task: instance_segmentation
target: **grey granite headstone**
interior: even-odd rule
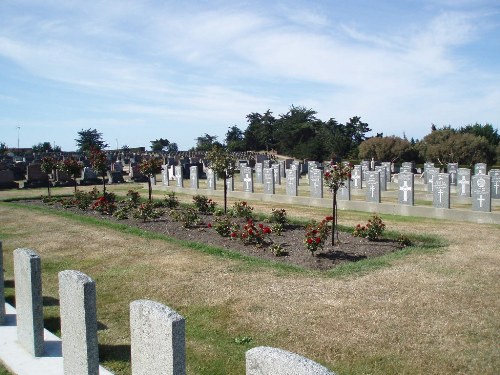
[[[494,199],[500,199],[500,169],[492,169],[489,171],[489,175],[491,179],[491,198]]]
[[[351,175],[352,182],[353,180],[352,187],[354,189],[362,189],[363,184],[362,183],[363,179],[362,176],[362,172],[361,165],[355,165]]]
[[[263,168],[270,168],[271,166],[271,160],[267,159],[268,160],[263,160],[262,162]]]
[[[337,194],[337,199],[340,200],[347,200],[347,201],[351,199],[351,195],[350,190],[351,186],[350,179],[346,179],[348,180],[343,181],[343,185],[338,189]]]
[[[285,172],[286,168],[285,161],[278,161],[279,168],[280,174],[280,178],[285,178]],[[280,182],[281,184],[281,181]]]
[[[370,171],[370,161],[363,160],[362,162],[361,160],[361,170],[362,180],[365,181],[366,181],[367,177],[367,172]]]
[[[243,170],[243,191],[246,192],[254,192],[253,176],[252,169],[251,167],[244,167]]]
[[[375,169],[376,172],[377,170],[380,174],[380,190],[383,191],[387,191],[387,175],[386,168],[381,166],[376,166]]]
[[[209,168],[206,173],[207,177],[207,188],[210,190],[216,190],[216,176],[213,170],[214,169]]]
[[[196,189],[200,188],[199,187],[198,170],[198,166],[191,166],[190,169],[190,187]]]
[[[86,181],[88,180],[92,181],[97,179],[97,175],[95,171],[92,168],[88,167],[84,167],[82,171],[82,179]]]
[[[179,187],[183,187],[183,176],[182,167],[180,166],[175,166],[175,172],[176,186]]]
[[[463,197],[470,197],[471,195],[471,172],[469,168],[460,168],[457,170],[456,183],[456,192],[458,196]]]
[[[472,204],[472,210],[474,211],[491,212],[491,189],[490,191],[491,184],[491,180],[490,176],[485,175],[481,174],[477,174],[472,177],[472,186],[471,190]]]
[[[132,369],[132,375],[150,375],[154,374],[177,375],[186,375],[185,352],[185,319],[175,311],[166,306],[156,302],[147,300],[137,300],[130,304],[131,365]]]
[[[294,353],[279,349],[270,347],[256,347],[247,351],[245,355],[246,359],[246,375],[336,375],[323,366],[309,359]]]
[[[428,179],[427,172],[429,168],[435,168],[434,163],[432,162],[425,162],[424,165],[424,184],[426,184],[428,183]]]
[[[434,190],[434,185],[436,176],[439,174],[439,169],[437,168],[428,168],[427,173],[427,191],[429,192],[433,192]]]
[[[226,183],[227,191],[234,191],[234,176],[233,176],[226,178]]]
[[[315,161],[308,161],[307,164],[307,178],[310,179],[310,171],[319,167],[319,163]]]
[[[434,187],[433,194],[433,206],[436,208],[450,208],[450,178],[448,173],[439,173],[434,176],[433,183]]]
[[[245,162],[240,162],[239,165],[240,177],[240,181],[243,182],[244,175],[243,170],[246,166],[247,168],[247,163]]]
[[[14,251],[14,261],[15,291],[17,315],[17,335],[19,344],[33,356],[37,357],[42,356],[44,349],[42,288],[41,271],[41,260],[38,254],[32,250],[20,248]]]
[[[458,163],[448,163],[447,166],[447,171],[450,175],[450,185],[455,186],[457,185],[457,179]]]
[[[262,184],[263,182],[263,164],[261,163],[256,163],[255,166],[255,179],[256,183],[258,183]]]
[[[275,185],[281,185],[281,181],[280,166],[279,164],[274,164],[271,166],[274,170]]]
[[[313,198],[323,198],[323,171],[319,169],[314,169],[309,172],[310,176],[309,185],[310,183],[310,196]]]
[[[476,163],[474,167],[474,174],[486,174],[487,166],[485,163]]]
[[[412,169],[411,166],[406,165],[402,165],[400,168],[400,173],[412,173]]]
[[[0,324],[1,326],[4,322],[6,312],[5,311],[5,302],[4,285],[4,281],[3,260],[3,244],[1,240],[0,242]]]
[[[67,270],[58,273],[59,283],[60,313],[64,375],[82,374],[99,375],[99,359],[97,329],[96,292],[95,282],[90,277],[79,271],[71,270]]]
[[[398,196],[398,200],[399,204],[410,205],[414,205],[414,177],[413,173],[399,173],[398,178],[399,187]]]
[[[162,177],[162,185],[165,186],[169,186],[170,181],[169,170],[169,165],[167,164],[163,165],[162,166],[162,173],[161,171]]]
[[[263,170],[263,174],[264,194],[275,194],[275,182],[274,177],[275,169],[271,168],[264,168]]]
[[[294,162],[290,167],[290,169],[289,170],[296,174],[297,187],[298,186],[300,185],[301,169],[301,164],[296,162]],[[288,174],[288,169],[287,172]]]
[[[287,171],[286,182],[286,194],[292,196],[297,196],[298,194],[297,184],[298,180],[297,175],[297,170],[292,169],[288,169]]]
[[[48,179],[48,175],[41,170],[41,164],[35,163],[34,163],[27,166],[27,172],[26,177],[28,181],[47,181]]]
[[[376,171],[368,171],[367,174],[366,184],[367,188],[366,193],[366,201],[380,203],[381,201],[380,178],[380,172]]]
[[[121,172],[113,171],[108,171],[107,174],[108,181],[110,184],[123,183],[125,182],[123,178],[123,176]]]

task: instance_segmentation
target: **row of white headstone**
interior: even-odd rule
[[[132,375],[144,375],[161,374],[182,375],[186,373],[185,352],[185,319],[175,311],[157,302],[148,300],[137,300],[130,303],[131,359]],[[99,366],[97,327],[96,294],[95,281],[83,273],[75,270],[65,270],[58,273],[63,365],[65,375],[85,375],[112,374]],[[15,249],[14,254],[14,269],[18,343],[33,357],[42,357],[44,353],[44,339],[41,264],[40,256],[34,251],[29,249]],[[268,347],[256,347],[246,352],[246,375],[282,375],[291,374],[304,375],[308,374],[333,375],[331,371],[315,362],[299,355],[280,349]],[[2,242],[0,240],[0,326],[5,321],[5,306]]]

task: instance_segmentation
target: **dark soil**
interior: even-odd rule
[[[121,220],[109,215],[102,215],[95,211],[90,210],[82,211],[75,207],[64,208],[58,203],[47,205],[38,200],[21,201],[25,204],[43,205],[58,210],[65,210],[84,215],[112,221],[153,232],[160,233],[179,239],[206,244],[254,257],[261,258],[314,270],[329,270],[340,264],[348,262],[354,262],[364,259],[376,257],[400,250],[401,246],[398,242],[384,239],[370,242],[367,238],[354,237],[350,233],[338,232],[339,239],[335,238],[335,246],[331,246],[331,233],[323,248],[317,251],[314,255],[304,245],[305,231],[304,226],[294,225],[287,225],[281,235],[271,234],[268,241],[262,246],[246,245],[241,240],[221,236],[208,224],[213,224],[215,218],[211,215],[199,215],[201,222],[193,228],[184,228],[181,223],[174,221],[165,209],[166,213],[159,218],[152,221],[145,222],[131,217]],[[276,256],[268,249],[273,243],[281,245],[286,252],[284,256]],[[244,225],[245,219],[234,218],[232,220]],[[270,225],[268,222],[263,225]]]

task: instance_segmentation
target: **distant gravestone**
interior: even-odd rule
[[[301,185],[300,184],[301,169],[301,164],[296,162],[294,162],[290,167],[289,171],[294,171],[290,173],[294,173],[296,174],[296,178],[297,186]]]
[[[286,194],[290,196],[297,196],[298,194],[297,183],[298,185],[298,180],[297,176],[298,176],[297,170],[292,169],[288,169],[287,171],[286,182]]]
[[[427,191],[432,193],[434,190],[434,186],[435,180],[434,180],[439,173],[439,169],[437,168],[428,168],[427,175],[427,182],[428,180],[427,187]]]
[[[410,205],[414,205],[414,177],[413,173],[399,173],[398,177],[399,189],[398,196],[398,200],[399,204]]]
[[[262,161],[263,168],[270,168],[271,166],[271,160],[267,160],[269,159]]]
[[[18,184],[14,181],[14,174],[12,170],[1,170],[0,173],[0,189],[4,188],[5,189],[18,188]]]
[[[110,184],[123,183],[125,182],[123,176],[121,172],[115,171],[108,171],[107,174],[108,181]]]
[[[323,171],[319,169],[313,169],[309,172],[310,196],[313,198],[323,198]]]
[[[458,163],[448,163],[447,166],[447,171],[450,175],[450,185],[455,186],[457,185],[457,179]]]
[[[477,174],[472,177],[472,186],[471,190],[472,202],[472,210],[474,211],[491,212],[491,193],[490,189],[491,185],[491,177],[483,174]]]
[[[41,164],[35,163],[37,164],[31,164],[27,166],[27,176],[26,176],[28,181],[48,181],[48,174],[44,173],[41,169]]]
[[[122,163],[117,161],[117,162],[111,164],[111,171],[122,172],[123,172],[123,167]]]
[[[243,170],[243,191],[246,192],[254,192],[253,176],[252,169],[251,167],[244,167]]]
[[[179,187],[183,187],[183,177],[182,166],[175,166],[175,172],[176,186]]]
[[[405,163],[403,163],[403,164],[400,168],[400,173],[412,173],[412,170],[411,165],[405,165]]]
[[[343,181],[344,184],[338,189],[337,194],[337,199],[340,200],[347,200],[347,201],[351,199],[350,189],[351,185],[351,183],[350,179],[348,179]]]
[[[500,199],[500,169],[492,169],[489,171],[489,175],[491,179],[491,198],[494,199]]]
[[[386,168],[381,166],[377,166],[376,168],[375,166],[375,171],[378,171],[380,174],[380,190],[383,191],[387,191],[387,175]]]
[[[460,168],[457,170],[456,185],[456,192],[458,196],[463,197],[470,197],[471,195],[471,172],[469,168]]]
[[[226,185],[227,191],[234,191],[234,176],[233,176],[226,178]]]
[[[434,176],[433,183],[433,206],[436,208],[445,208],[450,209],[450,178],[448,173],[439,173]]]
[[[426,162],[425,164],[424,162],[424,184],[427,184],[428,182],[428,177],[427,173],[429,168],[435,168],[434,163],[430,162]]]
[[[247,163],[245,162],[240,162],[239,165],[240,177],[240,181],[243,182],[244,174],[243,175],[243,170],[247,165]]]
[[[386,169],[386,180],[387,182],[391,182],[391,173],[392,163],[390,162],[382,162],[381,165],[383,167]]]
[[[370,161],[363,160],[361,163],[362,180],[365,181],[366,181],[367,177],[367,172],[370,171]]]
[[[98,177],[97,176],[96,172],[90,167],[84,167],[82,171],[82,180],[85,182],[89,182],[96,181]]]
[[[261,163],[256,163],[255,166],[255,179],[256,183],[258,183],[262,184],[263,182],[263,164]]]
[[[286,168],[285,161],[280,161],[278,162],[280,174],[280,178],[285,178],[285,172]],[[281,184],[281,181],[280,182]]]
[[[310,179],[310,172],[311,170],[319,167],[319,163],[315,161],[308,161],[307,164],[307,178]]]
[[[352,176],[351,178],[353,182],[352,187],[354,189],[362,189],[362,172],[361,165],[355,165],[353,171],[351,175]]]
[[[366,177],[366,184],[367,188],[366,195],[366,201],[380,203],[381,201],[380,178],[380,172],[376,171],[368,171]]]
[[[480,174],[486,174],[487,166],[485,163],[476,163],[474,167],[474,173],[475,175]]]
[[[161,172],[162,176],[162,185],[165,186],[169,186],[169,180],[170,182],[169,175],[169,166],[168,164],[164,164],[161,168],[162,168]]]
[[[200,188],[199,187],[198,170],[198,167],[196,166],[191,166],[189,170],[190,170],[190,187],[196,189]]]
[[[216,176],[213,170],[214,169],[209,168],[207,171],[206,176],[207,174],[207,188],[210,190],[216,190]]]
[[[275,185],[281,185],[281,179],[280,168],[279,164],[273,164],[272,167],[274,169],[274,173]]]
[[[264,194],[275,194],[275,181],[274,177],[275,169],[271,168],[264,168],[263,170],[263,174]]]

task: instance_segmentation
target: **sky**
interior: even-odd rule
[[[458,127],[476,123],[489,124],[498,129],[500,121],[500,0],[292,0],[282,1],[194,0],[190,1],[152,0],[0,0],[0,141],[12,147],[30,147],[41,142],[51,142],[66,151],[75,150],[79,130],[97,129],[111,149],[124,146],[149,148],[152,140],[166,138],[184,150],[194,147],[196,138],[205,134],[214,135],[222,142],[229,127],[235,125],[244,131],[247,126],[246,115],[270,109],[276,117],[287,112],[292,105],[314,109],[321,120],[334,118],[341,124],[358,115],[375,133],[420,139],[430,132],[431,125]]]

